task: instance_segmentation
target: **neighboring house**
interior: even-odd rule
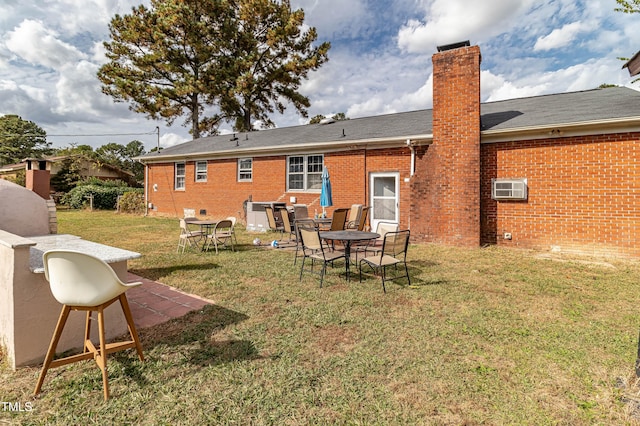
[[[433,109],[231,135],[205,137],[138,158],[146,165],[145,184],[149,214],[181,216],[184,208],[193,208],[209,216],[241,215],[245,200],[308,203],[310,211],[319,210],[320,176],[324,165],[330,171],[334,207],[347,207],[355,203],[371,205],[371,226],[382,220],[392,220],[411,230],[411,240],[474,247],[486,244],[624,257],[640,257],[640,92],[620,87],[480,103],[480,48],[466,43],[441,47],[433,57]]]
[[[6,179],[15,180],[21,171],[30,170],[48,170],[52,178],[54,176],[63,169],[65,160],[72,158],[68,155],[64,156],[54,156],[41,159],[35,158],[28,158],[19,163],[0,167],[0,179]],[[133,173],[129,172],[108,164],[100,164],[87,158],[80,158],[79,174],[82,178],[95,177],[102,180],[122,180],[129,183],[135,182]],[[54,191],[57,189],[53,187],[50,190]]]

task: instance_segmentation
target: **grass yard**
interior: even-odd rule
[[[215,300],[216,304],[160,326],[139,330],[147,359],[142,364],[131,350],[110,356],[111,400],[103,403],[101,375],[92,361],[49,370],[40,397],[31,396],[40,369],[36,367],[10,371],[4,363],[0,370],[0,402],[30,404],[31,411],[0,410],[0,424],[119,424],[332,425],[336,424],[533,425],[586,425],[637,424],[639,395],[634,372],[640,323],[640,262],[572,258],[548,259],[535,252],[496,248],[461,249],[434,245],[410,245],[409,255],[412,286],[389,283],[385,295],[377,279],[346,283],[336,269],[328,274],[323,289],[318,286],[318,276],[307,274],[300,283],[291,251],[252,246],[255,235],[239,230],[240,249],[236,252],[176,254],[179,227],[176,219],[136,217],[109,212],[59,211],[59,232],[79,235],[83,238],[143,253],[143,257],[130,262],[131,272]],[[263,241],[274,237],[260,234]]]

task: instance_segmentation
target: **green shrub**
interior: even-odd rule
[[[115,210],[117,202],[118,195],[122,195],[126,192],[139,190],[123,186],[84,185],[81,185],[71,190],[63,197],[62,202],[72,208],[77,209],[83,208],[90,205],[90,196],[93,195],[93,209]]]
[[[119,202],[119,211],[125,213],[139,214],[143,214],[145,210],[145,205],[144,194],[142,189],[137,189],[133,190],[130,190],[122,195]]]
[[[118,179],[112,180],[105,180],[92,176],[90,176],[81,181],[77,183],[77,186],[84,186],[89,185],[105,187],[121,187],[128,188],[128,184],[123,181]]]

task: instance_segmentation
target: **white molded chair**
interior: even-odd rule
[[[144,361],[142,349],[125,293],[128,289],[141,285],[141,282],[125,283],[120,280],[113,269],[105,262],[95,257],[81,252],[69,250],[51,250],[44,253],[43,258],[45,277],[49,282],[53,297],[63,306],[33,395],[39,393],[49,368],[56,367],[83,360],[93,359],[102,371],[104,400],[108,400],[109,394],[107,367],[107,354],[131,348],[135,348],[141,361]],[[71,310],[86,311],[86,321],[83,353],[53,360],[57,345]],[[131,340],[106,344],[105,340],[104,309],[119,300],[126,319]],[[99,346],[95,346],[90,337],[92,311],[98,312]]]

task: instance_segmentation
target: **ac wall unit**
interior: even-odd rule
[[[514,179],[492,178],[492,199],[497,200],[527,200],[527,179]]]

